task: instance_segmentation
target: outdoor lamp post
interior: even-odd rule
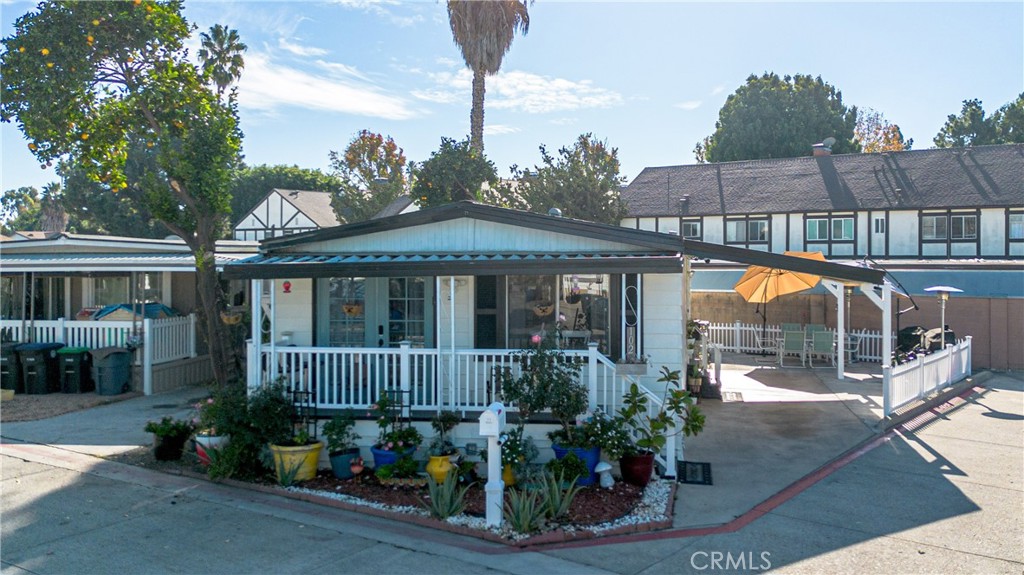
[[[924,289],[924,291],[934,293],[937,295],[940,306],[940,319],[941,341],[941,349],[945,349],[945,336],[946,326],[944,317],[946,303],[949,298],[950,293],[961,293],[964,291],[957,288],[948,286],[933,286]]]

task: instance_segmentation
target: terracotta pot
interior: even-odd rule
[[[645,453],[638,455],[623,455],[619,460],[622,477],[625,482],[641,487],[645,487],[651,479],[654,466],[654,453]]]

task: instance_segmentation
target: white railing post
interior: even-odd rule
[[[58,320],[56,340],[55,341],[59,343],[68,344],[65,322],[65,318],[61,316]]]
[[[189,357],[193,358],[197,357],[196,344],[196,322],[197,320],[195,312],[189,315],[189,324],[188,328],[187,341]]]
[[[400,384],[400,389],[404,399],[402,416],[406,418],[410,417],[410,406],[412,402],[411,387],[411,342],[407,340],[400,342],[399,362]]]
[[[973,351],[972,336],[968,335],[965,339],[966,343],[966,357],[964,366],[965,374],[968,376],[972,374],[972,355]]]
[[[153,320],[149,318],[143,318],[143,332],[144,336],[142,348],[143,389],[144,395],[153,395],[153,356],[156,339],[153,335]]]
[[[588,408],[591,412],[598,406],[598,392],[597,388],[598,382],[598,375],[597,370],[598,366],[597,349],[598,345],[597,342],[588,342]]]
[[[246,352],[247,372],[246,376],[247,386],[250,393],[259,387],[259,379],[260,369],[259,365],[260,359],[257,355],[257,347],[250,338],[246,343]]]
[[[889,417],[891,414],[893,409],[892,405],[893,401],[892,392],[892,367],[889,365],[882,365],[883,393],[883,417]]]
[[[734,326],[734,353],[741,353],[741,324],[739,320],[736,320]]]

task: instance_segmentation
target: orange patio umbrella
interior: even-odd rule
[[[815,287],[820,282],[820,276],[777,268],[754,265],[750,266],[734,287],[735,291],[744,297],[745,301],[758,303],[759,310],[769,302],[783,295],[799,292]],[[809,252],[785,251],[784,255],[821,261],[825,261],[824,255],[820,252]],[[758,311],[763,320],[762,333],[763,339],[766,329],[766,312]]]

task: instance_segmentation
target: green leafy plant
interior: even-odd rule
[[[395,468],[395,464],[387,464],[377,467],[374,473],[377,479],[382,480],[386,480],[391,478],[394,476]]]
[[[541,496],[537,492],[522,490],[510,490],[503,507],[505,517],[514,531],[522,533],[530,533],[538,531],[541,527],[545,512],[541,502]]]
[[[439,485],[433,477],[428,475],[427,485],[428,489],[428,497],[426,501],[418,498],[421,506],[433,517],[442,521],[452,516],[462,513],[465,507],[465,496],[470,486],[466,485],[460,487],[455,479],[457,470],[453,468],[448,472],[444,482]]]
[[[374,446],[378,449],[388,451],[401,451],[418,446],[424,438],[421,433],[401,418],[400,411],[393,401],[384,395],[370,408],[376,419],[379,430],[378,443]]]
[[[547,474],[543,484],[543,496],[542,505],[546,517],[550,520],[557,520],[565,516],[568,512],[576,495],[581,489],[576,483],[576,478],[571,479],[566,487],[565,478],[561,475]]]
[[[449,434],[461,420],[461,415],[457,412],[449,410],[442,410],[434,416],[431,421],[431,426],[437,435],[432,439],[428,448],[430,456],[440,456],[451,455],[457,452],[453,443],[449,438]]]
[[[546,466],[550,474],[574,482],[581,477],[588,476],[590,472],[585,461],[581,460],[574,452],[569,452],[566,456],[560,459],[553,459],[548,462]]]
[[[277,465],[277,477],[281,486],[288,487],[294,484],[299,471],[302,466],[302,461],[298,461],[294,464],[288,467],[285,466],[283,458]]]
[[[359,434],[354,431],[355,421],[351,413],[347,413],[336,415],[323,426],[323,434],[327,442],[327,448],[329,453],[336,453],[346,451],[356,447],[355,441],[360,438]]]
[[[143,431],[145,431],[161,437],[187,436],[191,434],[194,428],[192,422],[187,420],[177,420],[170,416],[164,416],[160,421],[148,421]]]
[[[602,450],[602,454],[609,459],[617,459],[632,446],[632,439],[623,419],[618,416],[613,416],[605,413],[601,410],[597,409],[579,425],[572,427],[573,433],[568,435],[564,429],[556,429],[548,434],[550,441],[564,447],[576,447],[583,448],[598,447]]]
[[[539,451],[534,442],[532,437],[525,435],[524,427],[520,425],[509,430],[505,441],[501,446],[501,462],[503,466],[511,464],[517,474],[538,457]],[[488,461],[488,450],[483,450],[481,454],[483,460]]]
[[[632,453],[656,452],[661,451],[669,438],[681,433],[687,436],[696,435],[702,431],[706,418],[695,404],[695,400],[681,385],[679,372],[662,365],[659,383],[664,383],[665,391],[661,399],[661,407],[655,411],[651,405],[651,399],[634,383],[623,397],[623,406],[618,413],[635,438]]]

